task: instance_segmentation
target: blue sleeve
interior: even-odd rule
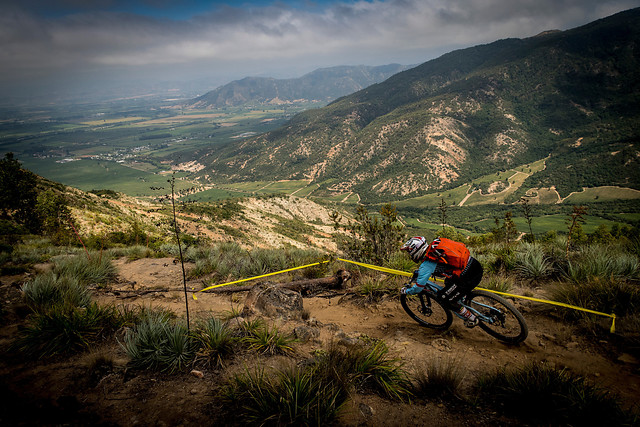
[[[434,272],[437,264],[429,260],[426,260],[421,263],[418,270],[418,274],[415,283],[411,288],[407,289],[407,294],[413,295],[421,292],[424,288],[427,282]]]

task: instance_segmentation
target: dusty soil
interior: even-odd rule
[[[436,359],[458,361],[465,371],[464,394],[477,375],[502,367],[516,367],[532,361],[542,361],[556,367],[568,369],[621,396],[628,407],[635,407],[640,390],[640,362],[617,345],[616,339],[595,340],[561,319],[559,309],[525,301],[515,301],[527,320],[530,330],[528,339],[520,346],[508,346],[497,341],[478,328],[468,330],[456,319],[449,331],[439,332],[420,327],[404,313],[398,301],[390,298],[374,303],[365,303],[360,299],[337,295],[330,297],[305,298],[304,305],[311,317],[308,321],[285,321],[281,319],[267,319],[285,331],[292,331],[295,326],[311,323],[320,329],[320,337],[296,347],[296,359],[303,359],[332,340],[363,335],[382,339],[388,344],[393,355],[402,359],[408,368]],[[0,425],[208,425],[221,423],[215,392],[228,373],[254,363],[257,357],[250,354],[239,355],[223,369],[199,368],[205,375],[201,378],[188,373],[171,375],[149,372],[133,372],[126,368],[127,357],[117,342],[109,342],[88,353],[47,361],[23,361],[18,355],[4,352],[0,364]],[[490,422],[505,426],[518,424],[501,414],[477,408],[472,417],[449,402],[415,400],[411,403],[400,403],[372,395],[356,394],[338,423],[345,425],[478,425]],[[100,302],[114,302],[118,304],[165,306],[180,314],[184,312],[184,294],[180,291],[182,276],[180,265],[168,259],[117,260],[121,282],[111,289],[96,290],[95,295]],[[0,297],[5,304],[4,323],[0,333],[0,346],[6,349],[23,320],[25,310],[21,308],[19,286],[25,277],[1,277]],[[222,313],[242,306],[245,294],[216,294],[200,293],[197,301],[189,298],[191,319]],[[95,360],[101,355],[113,359],[114,367],[104,370],[96,369]],[[261,363],[275,367],[292,362],[284,357],[261,358]],[[138,296],[127,290],[169,289]],[[201,289],[200,283],[191,283],[190,287]]]

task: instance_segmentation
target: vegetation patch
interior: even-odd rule
[[[521,420],[538,424],[624,425],[633,425],[638,421],[637,417],[623,410],[616,396],[591,384],[584,378],[564,370],[555,369],[540,363],[534,363],[515,370],[502,370],[480,377],[477,383],[477,389],[480,399],[498,407]]]

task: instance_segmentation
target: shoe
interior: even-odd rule
[[[467,328],[473,328],[478,325],[479,321],[479,320],[475,315],[473,319],[466,319],[464,323]]]

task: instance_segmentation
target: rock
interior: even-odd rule
[[[204,377],[204,373],[201,371],[197,370],[193,370],[189,373],[192,375],[198,378],[202,378]]]
[[[317,328],[306,326],[296,326],[293,331],[295,338],[302,342],[307,342],[312,339],[319,338],[320,332]]]
[[[452,349],[451,350],[451,345],[446,339],[442,338],[439,338],[432,341],[431,345],[435,348],[440,351],[446,352],[450,352]]]
[[[640,364],[640,360],[639,360],[635,357],[632,355],[625,353],[624,353],[616,359],[620,362],[621,362],[629,364]]]
[[[244,316],[252,314],[258,311],[269,317],[281,317],[285,319],[301,319],[303,310],[303,300],[302,296],[299,292],[267,284],[258,284],[252,288],[246,298],[243,313]]]
[[[580,344],[574,341],[573,341],[566,344],[566,348],[569,350],[574,350],[578,349],[579,345]]]
[[[375,413],[374,409],[370,406],[366,404],[360,402],[359,409],[362,415],[366,418],[371,418]]]

